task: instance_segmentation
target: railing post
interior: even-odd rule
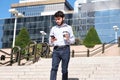
[[[29,44],[29,48],[31,43],[32,45],[33,43],[31,55],[29,49],[28,51],[28,56],[27,60],[29,60],[29,58],[32,54],[34,56],[33,59],[33,63],[36,62],[36,54],[37,50],[36,52],[37,48],[37,42],[35,41],[31,41]]]
[[[74,50],[72,50],[72,57],[74,57]]]
[[[10,64],[12,67],[13,59],[13,49],[12,47],[11,54],[10,60]]]
[[[20,67],[21,59],[21,52],[20,54],[21,49],[22,48],[18,47],[19,51],[18,52],[18,64]]]
[[[102,46],[102,53],[104,53],[105,47],[105,43],[103,43]]]
[[[50,44],[46,43],[47,49],[46,58],[48,58],[49,57],[50,49],[49,45]]]
[[[49,57],[50,49],[49,44],[45,42],[46,43],[41,43],[42,45],[41,52],[40,56],[43,57],[47,57],[45,58]]]
[[[88,48],[87,50],[87,57],[91,56],[90,55],[90,52]]]
[[[34,42],[34,50],[33,48],[34,53],[33,51],[34,55],[33,63],[36,62],[37,58],[36,59],[36,54],[37,50],[36,52],[37,48],[37,44],[38,43]]]
[[[18,62],[18,65],[20,65],[21,56],[19,55],[21,55],[20,52],[21,48],[18,46],[14,46],[16,47],[12,48],[11,53],[10,64],[12,67],[13,61],[13,53],[17,53],[16,54],[16,57],[15,62],[19,61]],[[15,52],[15,48],[17,48],[16,51],[17,52]]]

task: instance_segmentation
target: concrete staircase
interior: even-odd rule
[[[120,80],[120,57],[118,56],[112,56],[110,57],[78,57],[72,58],[70,59],[69,68],[69,80]],[[47,59],[41,58],[39,61],[34,64],[27,66],[29,65],[25,66],[0,66],[0,80],[49,80],[51,65],[51,58]],[[60,64],[57,77],[57,80],[61,80],[61,64]]]

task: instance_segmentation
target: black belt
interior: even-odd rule
[[[62,48],[60,49],[65,48],[69,47],[69,45],[66,45],[62,46],[54,46],[54,49]]]

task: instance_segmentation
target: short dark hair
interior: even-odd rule
[[[65,16],[63,12],[61,11],[57,11],[54,15],[54,17],[62,17],[63,18]]]

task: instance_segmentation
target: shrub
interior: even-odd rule
[[[83,39],[83,43],[86,47],[90,48],[93,47],[97,44],[101,44],[101,42],[97,33],[94,27],[91,27],[88,32],[84,40]]]
[[[22,49],[23,49],[27,46],[30,41],[30,37],[28,32],[26,28],[22,28],[16,38],[15,44],[16,46],[20,46],[21,48]],[[22,51],[22,54],[26,53],[24,52],[26,51]]]

